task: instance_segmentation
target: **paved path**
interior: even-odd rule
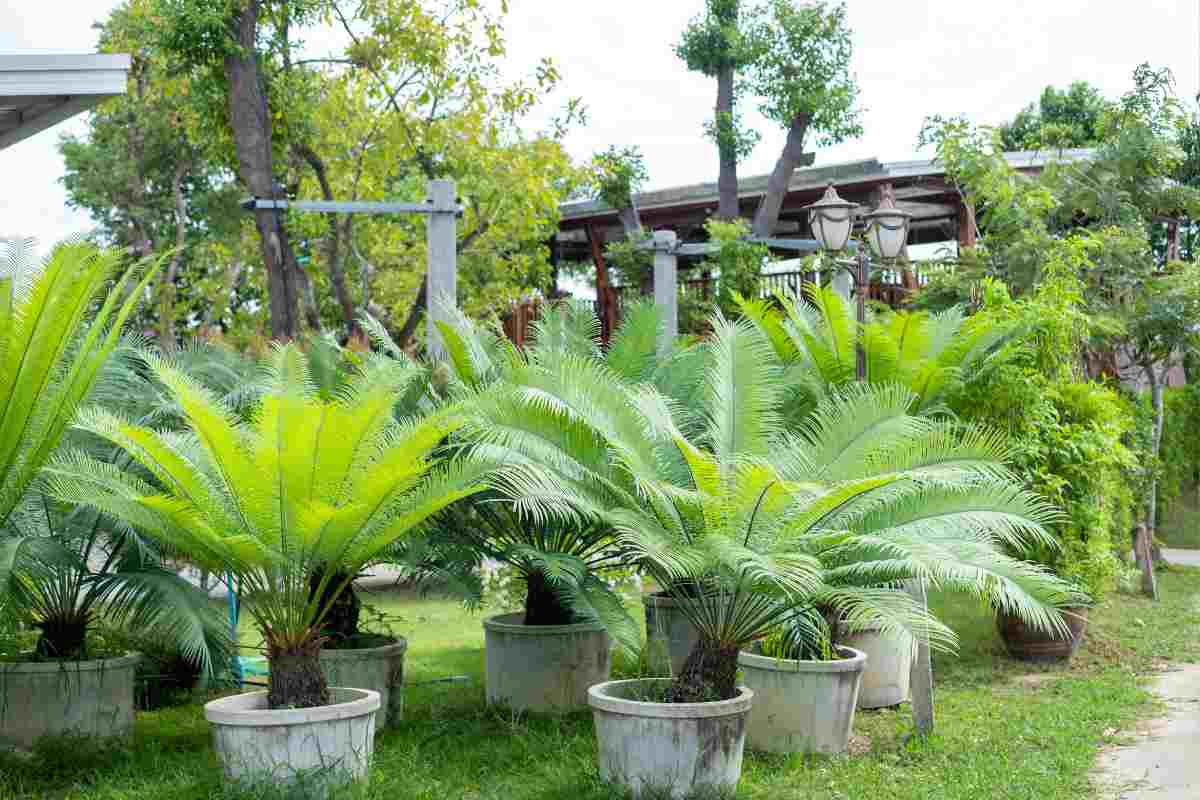
[[[1166,707],[1166,714],[1149,721],[1139,728],[1130,744],[1104,750],[1097,761],[1094,780],[1108,798],[1116,800],[1195,800],[1200,797],[1200,760],[1197,745],[1200,740],[1200,665],[1182,665],[1154,678],[1152,689]],[[1164,549],[1163,554],[1169,563],[1200,567],[1200,550]]]
[[[1166,705],[1168,713],[1140,727],[1132,744],[1104,750],[1098,760],[1094,779],[1098,787],[1107,792],[1102,796],[1116,800],[1196,800],[1200,795],[1200,759],[1197,752],[1197,744],[1200,740],[1200,665],[1184,665],[1161,675],[1154,680],[1153,690]]]
[[[1164,548],[1162,552],[1165,559],[1170,563],[1188,566],[1195,566],[1200,567],[1200,550],[1194,549],[1174,549]]]

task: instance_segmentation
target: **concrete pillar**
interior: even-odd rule
[[[830,276],[830,284],[834,290],[848,302],[850,301],[854,282],[853,276],[847,270],[836,267]]]
[[[928,638],[921,638],[918,642],[916,658],[912,662],[910,675],[911,705],[915,731],[917,735],[923,737],[932,733],[934,727],[933,682],[931,656]],[[908,581],[906,588],[910,595],[928,612],[927,589],[925,579]]]
[[[678,236],[672,231],[655,231],[653,235],[654,259],[653,274],[655,303],[663,317],[664,327],[660,335],[659,348],[660,356],[670,352],[678,332],[678,304],[677,257],[674,252]]]
[[[432,206],[431,213],[427,214],[427,265],[428,273],[426,307],[428,330],[427,349],[430,360],[439,360],[445,357],[445,349],[435,323],[439,321],[450,322],[447,311],[456,307],[457,289],[456,251],[457,243],[457,203],[455,183],[449,180],[429,181],[429,202]]]

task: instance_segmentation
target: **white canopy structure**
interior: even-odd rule
[[[0,151],[10,146],[92,107],[107,98],[125,93],[130,60],[129,55],[97,54],[74,55],[54,54],[0,54]]]

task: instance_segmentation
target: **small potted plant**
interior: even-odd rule
[[[321,664],[322,624],[358,571],[432,515],[483,488],[488,468],[481,460],[438,461],[435,450],[461,422],[453,406],[427,416],[399,423],[392,412],[398,396],[424,373],[410,363],[367,356],[335,398],[323,398],[296,346],[279,347],[266,367],[267,379],[247,424],[239,420],[230,407],[163,358],[146,352],[142,358],[156,379],[171,390],[188,426],[184,435],[162,433],[99,410],[82,417],[80,427],[123,448],[131,458],[154,475],[159,488],[77,452],[62,457],[49,469],[51,490],[64,500],[90,506],[168,545],[203,566],[232,575],[265,644],[269,668],[269,689],[212,700],[204,711],[214,730],[214,743],[227,778],[294,782],[314,775],[322,788],[363,777],[370,764],[380,693],[358,687],[329,687]]]
[[[675,677],[614,681],[593,685],[588,693],[596,724],[601,777],[637,796],[658,792],[678,798],[702,791],[730,792],[738,782],[753,690],[738,683],[739,657],[804,607],[819,605],[835,617],[860,618],[882,591],[871,587],[920,577],[1008,604],[1036,624],[1061,625],[1056,609],[1071,594],[1061,580],[1003,554],[1000,541],[1040,535],[1052,509],[1014,484],[997,462],[1005,454],[994,439],[910,414],[912,394],[902,388],[855,387],[821,404],[798,434],[787,431],[779,414],[779,375],[764,337],[747,324],[713,317],[700,411],[692,417],[651,388],[624,386],[593,361],[568,358],[533,369],[511,394],[512,411],[491,441],[519,453],[532,464],[574,447],[579,470],[515,469],[506,476],[511,496],[541,509],[544,515],[589,513],[610,524],[625,555],[676,600],[700,636]]]

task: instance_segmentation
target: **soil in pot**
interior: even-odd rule
[[[1054,663],[1068,660],[1075,654],[1083,640],[1088,620],[1088,607],[1071,607],[1062,609],[1063,617],[1069,629],[1069,635],[1048,633],[1028,625],[1016,616],[1005,614],[998,615],[997,622],[999,632],[1009,654],[1017,660],[1036,663]]]
[[[739,658],[743,681],[755,694],[756,701],[749,714],[747,725],[747,740],[752,749],[777,753],[811,753],[838,754],[846,751],[851,733],[863,671],[868,662],[867,655],[857,650],[842,646],[837,649],[841,658],[827,661],[806,661],[772,658],[753,652],[741,652]]]
[[[600,777],[635,798],[684,798],[708,793],[725,795],[733,793],[740,778],[747,720],[755,694],[743,686],[731,700],[696,703],[671,703],[649,702],[641,698],[666,697],[670,679],[640,679],[602,683],[590,688],[587,701],[592,708],[598,744]]]

